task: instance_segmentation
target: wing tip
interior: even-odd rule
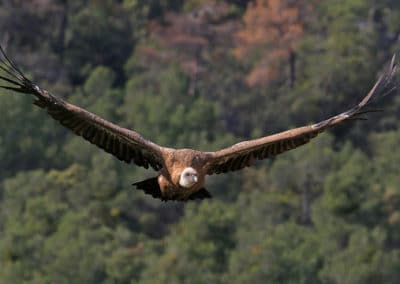
[[[397,56],[395,52],[392,57],[391,63],[390,67],[391,65],[390,69],[395,69],[397,66],[396,62]]]
[[[40,92],[40,88],[35,85],[28,79],[25,76],[22,72],[17,66],[7,55],[3,47],[0,44],[0,70],[5,73],[0,76],[0,80],[8,85],[1,85],[0,87],[4,89],[12,90],[21,93],[28,93],[35,94]]]
[[[391,93],[396,89],[396,85],[392,88],[388,87],[389,85],[392,81],[398,70],[397,65],[397,57],[396,53],[394,53],[391,59],[389,67],[385,70],[385,71],[379,78],[367,95],[357,106],[359,108],[363,107],[369,103],[373,100],[377,98],[383,97]]]

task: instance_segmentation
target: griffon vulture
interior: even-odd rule
[[[175,149],[163,147],[145,139],[135,131],[124,128],[107,121],[84,109],[69,103],[41,88],[29,80],[7,56],[1,48],[0,70],[0,78],[3,83],[2,88],[35,96],[33,103],[46,111],[54,119],[86,140],[127,163],[133,163],[146,169],[150,167],[159,172],[158,176],[133,184],[137,188],[154,197],[164,200],[178,200],[183,201],[212,197],[204,187],[206,175],[216,174],[239,170],[251,165],[255,161],[272,157],[305,144],[322,132],[345,121],[355,119],[361,114],[369,111],[362,109],[373,99],[384,91],[396,72],[395,60],[394,56],[389,67],[359,104],[344,112],[318,123],[289,130],[257,139],[242,142],[215,152],[205,152],[189,149]]]

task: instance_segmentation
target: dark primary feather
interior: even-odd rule
[[[297,128],[261,138],[242,142],[225,149],[215,152],[207,153],[212,157],[207,166],[207,174],[216,174],[239,170],[250,165],[256,160],[260,160],[272,157],[298,147],[307,143],[319,134],[327,129],[343,122],[358,119],[364,120],[365,118],[358,116],[375,110],[365,110],[364,107],[377,98],[384,96],[396,89],[389,86],[397,70],[395,63],[395,56],[393,56],[390,66],[386,71],[379,79],[369,93],[363,99],[359,104],[347,111],[316,124]]]
[[[64,126],[91,143],[96,145],[119,159],[128,163],[134,163],[147,169],[150,165],[154,170],[160,170],[163,166],[163,162],[161,154],[161,147],[145,139],[135,132],[118,126],[107,121],[87,111],[50,94],[50,93],[40,88],[27,79],[17,67],[7,56],[0,46],[0,74],[1,88],[27,94],[31,94],[36,97],[34,104],[46,110],[51,117],[58,121]]]
[[[151,195],[152,197],[164,200],[162,196],[162,193],[158,183],[158,178],[156,177],[154,177],[143,181],[132,184],[134,186],[139,190],[142,190],[147,194]]]

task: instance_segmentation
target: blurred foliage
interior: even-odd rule
[[[207,188],[215,197],[211,200],[186,203],[163,203],[133,189],[129,184],[155,173],[124,164],[67,131],[50,119],[26,97],[4,91],[0,96],[0,283],[277,283],[397,283],[400,276],[400,153],[397,149],[400,142],[400,98],[394,93],[373,105],[388,111],[369,115],[370,121],[349,123],[335,129],[303,147],[239,172],[209,177]],[[157,143],[171,147],[188,147],[211,151],[241,141],[316,121],[342,111],[357,102],[369,89],[393,53],[399,50],[400,2],[391,0],[309,1],[241,0],[191,0],[187,1],[99,0],[72,1],[62,0],[0,0],[0,43],[30,77],[54,93],[111,121],[136,130]]]

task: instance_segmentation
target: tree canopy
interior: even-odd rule
[[[122,163],[64,129],[31,103],[27,97],[4,91],[0,95],[0,283],[262,283],[397,283],[400,278],[400,155],[397,149],[400,142],[400,98],[395,92],[377,101],[373,107],[386,109],[384,113],[370,114],[368,122],[351,122],[332,130],[303,147],[239,172],[210,177],[206,186],[215,198],[201,202],[163,203],[135,190],[129,185],[155,173]],[[28,76],[51,92],[118,124],[135,130],[159,144],[175,148],[186,147],[211,151],[241,141],[314,122],[345,110],[364,96],[381,72],[384,65],[400,47],[400,1],[382,0],[321,1],[317,0],[229,0],[149,1],[139,0],[29,1],[7,0],[0,2],[0,43]]]

